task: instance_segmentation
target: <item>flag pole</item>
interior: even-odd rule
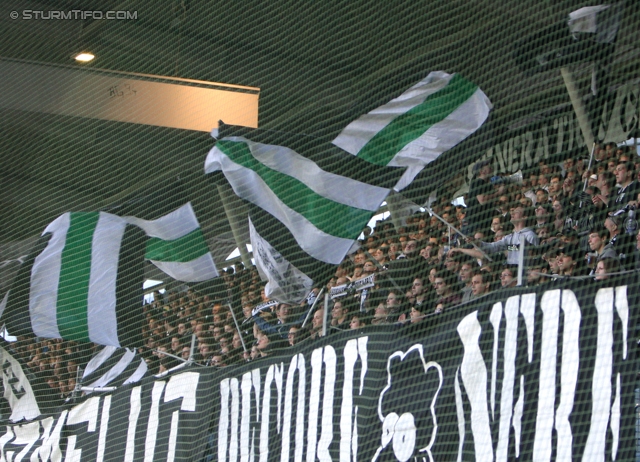
[[[244,352],[247,352],[247,350],[242,334],[241,330],[233,310],[230,302],[227,305],[231,314],[238,333],[240,338],[241,342]]]
[[[467,236],[460,231],[441,217],[436,213],[428,206],[424,206],[427,210],[430,213],[458,234],[459,234],[477,250],[482,253],[487,260],[494,261],[488,255]]]
[[[318,294],[307,314],[305,318],[301,327],[302,328],[304,328],[308,320],[310,315],[313,311],[318,301],[326,288],[323,287]]]
[[[327,332],[328,309],[329,299],[329,295],[330,294],[326,293],[324,299],[324,308],[323,317],[322,336],[326,338]]]

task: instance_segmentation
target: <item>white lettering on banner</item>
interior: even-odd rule
[[[104,454],[106,446],[106,438],[108,429],[109,415],[112,396],[108,395],[104,397],[99,436],[97,457],[95,462],[103,462],[104,458]]]
[[[504,346],[504,374],[502,384],[502,390],[500,404],[500,413],[499,436],[496,453],[496,461],[506,461],[508,454],[509,431],[510,431],[513,406],[514,382],[515,384],[518,323],[519,297],[511,297],[506,301],[505,314],[505,320],[506,324]]]
[[[234,378],[228,378],[221,381],[220,386],[221,402],[219,419],[218,420],[218,462],[226,462],[227,452],[233,450],[228,446],[229,434],[232,434],[231,439],[234,440],[234,434],[237,434],[237,429],[230,425],[230,422],[237,422],[237,418],[230,417],[229,394],[234,399],[238,400],[238,380]],[[237,408],[232,401],[231,409]],[[229,453],[230,460],[236,460]],[[233,388],[236,392],[232,392]]]
[[[556,369],[559,313],[560,295],[561,290],[552,290],[544,293],[541,300],[541,308],[543,315],[543,323],[540,358],[539,392],[538,401],[535,437],[533,449],[533,459],[543,461],[550,460],[552,451],[552,435],[554,419],[556,383]]]
[[[172,402],[178,399],[183,398],[179,409],[172,413],[168,447],[167,462],[173,462],[175,456],[178,432],[180,411],[193,412],[196,410],[196,396],[200,375],[198,372],[186,372],[178,375],[171,376],[167,385],[164,397],[164,403]],[[234,410],[237,416],[237,404]]]
[[[336,353],[332,346],[328,345],[312,351],[311,360],[312,373],[309,403],[309,415],[307,461],[313,462],[317,459],[321,462],[331,462],[331,457],[328,450],[333,438],[333,401],[336,376]],[[321,390],[320,391],[321,377],[324,368],[324,384],[322,406],[321,433],[319,442],[317,436],[319,409]]]
[[[573,436],[569,418],[573,408],[575,395],[578,379],[578,374],[580,355],[579,335],[581,320],[581,313],[577,298],[572,291],[564,290],[562,294],[562,302],[561,306],[564,314],[564,323],[562,339],[562,360],[560,374],[560,398],[556,414],[555,426],[557,434],[557,440],[562,443],[558,445],[555,461],[572,461],[572,450]]]
[[[290,462],[290,442],[293,406],[293,393],[295,378],[298,377],[298,398],[296,407],[295,446],[293,461],[297,462],[302,462],[304,447],[304,426],[305,404],[306,375],[305,360],[303,354],[297,354],[292,358],[287,375],[284,406],[282,439],[281,462]]]
[[[459,367],[456,371],[454,386],[456,409],[458,424],[459,438],[458,451],[457,462],[461,462],[464,445],[465,437],[466,421],[464,411],[461,388],[460,386],[459,375],[460,370]]]
[[[241,462],[253,462],[254,458],[255,437],[256,429],[251,426],[251,413],[252,405],[251,396],[253,391],[257,420],[259,423],[260,415],[260,373],[259,369],[255,369],[243,375],[241,387],[242,391],[242,410],[241,423],[240,446]]]
[[[271,410],[271,398],[272,384],[275,383],[277,395],[276,417],[277,425],[277,432],[280,433],[281,415],[282,389],[283,362],[278,365],[273,363],[268,370],[265,379],[262,413],[262,417],[260,439],[260,462],[268,462],[269,444],[269,430]]]
[[[24,448],[16,456],[13,462],[21,462],[26,455],[37,441],[40,435],[40,426],[39,422],[33,422],[28,424],[22,425],[15,429],[15,439],[12,443],[16,445],[24,445]]]
[[[340,446],[340,462],[347,462],[351,460],[357,462],[358,458],[357,447],[358,447],[357,428],[357,424],[358,406],[353,406],[353,389],[352,385],[354,376],[356,362],[360,359],[361,363],[361,370],[359,384],[358,394],[361,395],[364,388],[364,380],[366,375],[368,364],[368,360],[367,347],[368,337],[361,337],[357,339],[352,339],[347,342],[343,352],[345,362],[344,371],[344,382],[340,418],[340,429],[341,433]]]
[[[138,419],[141,407],[141,386],[136,386],[131,390],[130,401],[130,408],[125,453],[125,462],[133,462],[135,451],[135,436]]]
[[[478,341],[481,333],[481,326],[477,318],[477,311],[466,316],[459,324],[457,330],[464,348],[464,355],[460,369],[463,384],[471,405],[471,427],[474,438],[476,460],[493,461],[493,452],[487,401],[487,369],[483,359]]]
[[[536,394],[532,402],[537,402],[536,424],[533,448],[533,460],[551,460],[554,440],[557,444],[554,461],[573,461],[573,434],[570,417],[573,410],[578,381],[580,358],[580,333],[582,314],[575,294],[569,290],[552,290],[544,293],[541,300],[542,324],[540,357],[539,388],[528,392]],[[611,428],[611,454],[614,461],[618,450],[621,413],[621,375],[613,369],[614,306],[621,322],[622,358],[627,361],[627,351],[629,312],[626,286],[600,289],[595,298],[597,317],[597,340],[595,361],[592,378],[592,404],[591,425],[582,461],[604,460],[607,448],[607,427]],[[505,305],[505,323],[500,323],[500,317],[496,311],[502,304],[496,302],[488,319],[494,330],[504,324],[504,358],[503,377],[496,379],[493,373],[491,380],[502,381],[499,434],[495,456],[497,460],[507,460],[510,435],[508,426],[513,425],[516,458],[520,453],[521,422],[526,394],[524,375],[515,376],[516,353],[518,349],[518,313],[523,316],[527,337],[527,359],[530,364],[533,359],[533,342],[535,294],[509,297]],[[471,428],[474,438],[476,460],[493,460],[488,423],[490,407],[485,397],[493,395],[493,386],[487,387],[487,369],[477,340],[483,334],[475,312],[465,317],[457,327],[464,349],[462,364],[456,374],[454,386],[460,438],[458,460],[462,460],[466,422],[458,376],[462,378],[471,408]],[[558,357],[560,361],[560,393],[556,399],[556,370]],[[513,404],[515,381],[519,382],[519,398]],[[494,332],[492,361],[496,361],[496,345]],[[563,330],[559,333],[560,309],[563,313]]]
[[[87,432],[95,432],[97,427],[97,422],[100,399],[99,397],[92,397],[86,401],[72,408],[68,414],[67,423],[69,425],[73,425],[87,422]],[[80,462],[82,459],[82,449],[75,449],[77,435],[71,434],[67,439],[67,449],[65,457],[65,461],[74,462]]]
[[[65,461],[93,460],[101,462],[105,459],[112,395],[92,396],[67,410],[62,411],[56,419],[49,417],[30,423],[5,427],[6,431],[0,438],[0,462],[28,460],[32,462],[58,462],[63,460],[63,446]],[[179,410],[172,412],[166,460],[173,461],[176,454],[180,411],[193,412],[196,408],[196,394],[200,374],[196,372],[186,372],[172,376],[168,381],[157,381],[153,383],[151,394],[149,418],[146,423],[146,436],[144,444],[144,460],[154,460],[157,449],[157,433],[162,423],[159,419],[162,403],[167,403],[182,399]],[[125,458],[133,459],[135,455],[135,436],[138,428],[139,416],[142,405],[141,386],[131,388],[129,398],[130,408],[125,450]],[[97,432],[97,445],[95,439],[79,439],[79,436]],[[79,441],[86,441],[87,448],[78,446]],[[103,409],[99,418],[101,405]],[[66,436],[62,437],[64,428]]]
[[[542,160],[547,160],[551,156],[565,152],[584,145],[584,141],[579,126],[579,122],[572,111],[566,114],[559,115],[550,121],[545,123],[540,127],[513,136],[487,149],[483,159],[492,159],[495,172],[512,173],[530,168]],[[549,139],[552,132],[556,135],[556,142],[554,148],[554,152],[550,152]]]
[[[35,449],[34,453],[31,458],[33,460],[38,460],[38,458],[43,461],[49,460],[53,462],[57,462],[62,460],[62,452],[60,448],[60,440],[62,429],[64,425],[69,411],[66,410],[62,412],[54,426],[54,418],[48,418],[40,422],[43,426],[44,432],[42,439],[42,443],[40,447]]]
[[[494,304],[489,318],[494,330],[493,343],[492,369],[491,374],[491,390],[490,397],[491,415],[492,421],[495,417],[495,402],[497,378],[498,352],[500,325],[502,314],[502,303],[499,302]]]
[[[160,400],[166,384],[164,381],[157,381],[153,384],[153,388],[151,394],[151,405],[148,420],[147,431],[145,441],[144,462],[152,462],[154,457],[158,427],[159,425],[159,412]]]
[[[613,288],[606,288],[598,291],[595,298],[595,302],[598,318],[597,345],[592,384],[592,411],[590,431],[587,440],[583,462],[604,460],[605,455],[606,435],[609,419],[612,390],[611,381],[611,375],[613,371],[613,334],[612,330],[614,318],[613,314],[614,296]]]

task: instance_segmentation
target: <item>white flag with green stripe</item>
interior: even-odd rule
[[[316,163],[287,147],[257,143],[241,137],[228,137],[218,141],[207,157],[205,163],[205,172],[222,171],[237,195],[261,208],[274,217],[288,229],[297,243],[307,254],[320,261],[331,264],[340,263],[370,218],[387,196],[389,189],[365,182],[320,168]],[[347,166],[337,166],[348,171]]]
[[[102,212],[70,212],[62,215],[46,227],[33,252],[22,265],[11,288],[4,315],[8,330],[13,335],[32,335],[48,338],[61,338],[77,341],[87,341],[114,346],[139,345],[141,341],[141,321],[142,285],[144,274],[145,235],[140,228],[128,224],[125,218]]]
[[[201,282],[217,277],[218,273],[191,203],[188,203],[172,212],[155,220],[144,220],[134,217],[124,217],[128,222],[142,228],[150,238],[147,243],[146,258],[168,275],[177,280],[187,282]]]
[[[474,84],[458,74],[449,74],[439,71],[431,73],[424,79],[388,103],[362,116],[348,125],[333,141],[335,145],[350,153],[377,165],[402,166],[409,167],[394,189],[399,191],[405,188],[426,165],[473,133],[484,123],[492,106],[487,96]]]

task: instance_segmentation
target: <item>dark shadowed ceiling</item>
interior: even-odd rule
[[[434,69],[460,73],[483,89],[494,105],[493,122],[509,123],[570,100],[558,68],[527,76],[516,66],[513,56],[514,42],[564,20],[570,11],[588,5],[582,1],[460,0],[346,1],[259,0],[93,1],[3,1],[0,5],[0,57],[73,66],[72,53],[82,48],[92,50],[97,57],[88,67],[260,87],[259,126],[332,138],[352,119],[393,98]],[[143,197],[163,197],[163,191],[179,189],[183,197],[195,200],[218,264],[235,245],[215,185],[202,178],[203,161],[213,141],[206,133],[6,109],[0,111],[0,247],[5,250],[4,258],[11,258],[10,246],[41,233],[46,224],[65,211],[123,208],[154,214],[140,206]],[[609,84],[616,85],[637,77],[640,62],[638,2],[627,1],[612,61]],[[26,10],[111,10],[137,12],[136,20],[11,20],[10,12]],[[572,64],[580,91],[587,95],[591,76],[591,63]]]

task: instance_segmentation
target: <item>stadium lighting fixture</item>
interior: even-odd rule
[[[92,61],[95,57],[92,53],[88,52],[80,52],[73,56],[73,58],[78,62],[80,62],[84,63]]]

